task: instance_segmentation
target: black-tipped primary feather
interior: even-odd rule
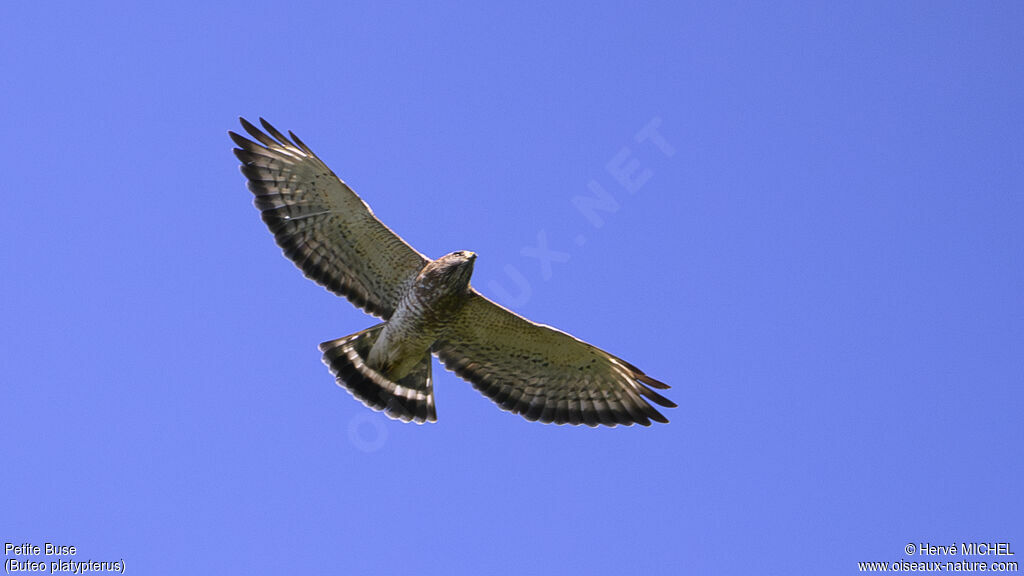
[[[283,252],[310,278],[336,294],[346,297],[355,304],[382,318],[390,317],[406,289],[429,259],[413,249],[378,220],[359,197],[343,182],[306,146],[293,143],[265,120],[260,121],[267,133],[240,117],[241,126],[255,141],[230,131],[229,136],[236,145],[235,154],[243,164],[241,168],[255,197],[254,202]]]

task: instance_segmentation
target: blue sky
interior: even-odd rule
[[[331,573],[502,574],[623,573],[854,573],[858,561],[905,559],[908,542],[994,541],[1024,548],[1021,499],[1024,384],[1024,119],[1024,6],[1018,3],[550,4],[252,3],[6,3],[0,10],[0,98],[5,218],[0,246],[0,365],[3,419],[0,541],[76,545],[76,560],[119,560],[134,574]],[[363,329],[376,321],[305,279],[281,254],[253,208],[227,137],[242,115],[295,131],[400,234],[431,258],[462,248],[479,253],[473,285],[517,311],[608,349],[672,386],[668,425],[610,429],[543,426],[504,412],[435,363],[438,424],[409,426],[370,412],[334,384],[315,345]],[[631,193],[613,173],[627,164],[643,182]],[[578,204],[599,188],[608,197],[589,218]],[[637,138],[652,122],[661,140]]]

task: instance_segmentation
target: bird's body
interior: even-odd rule
[[[476,254],[461,250],[432,261],[412,248],[377,219],[367,205],[293,134],[288,138],[261,119],[265,133],[243,119],[241,124],[257,143],[230,132],[257,207],[285,254],[311,279],[385,321],[360,332],[320,344],[323,360],[341,385],[363,403],[398,420],[418,422],[436,421],[430,355],[437,355],[446,367],[470,382],[502,408],[542,422],[614,426],[667,421],[648,401],[671,408],[676,405],[651,389],[668,387],[625,361],[554,328],[531,322],[487,299],[469,286]]]
[[[441,335],[446,319],[456,316],[470,296],[469,280],[476,255],[469,252],[459,251],[427,264],[404,295],[394,313],[385,325],[369,353],[366,364],[389,378],[397,379],[405,376],[431,348]]]

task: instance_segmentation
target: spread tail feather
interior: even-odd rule
[[[428,352],[422,361],[409,373],[397,381],[390,380],[366,364],[366,358],[385,324],[379,324],[360,332],[338,339],[322,343],[318,346],[323,355],[322,360],[336,378],[336,382],[368,407],[378,411],[384,411],[388,417],[406,422],[436,422],[436,418],[431,373],[431,357]]]

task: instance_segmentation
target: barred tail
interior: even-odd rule
[[[431,357],[428,352],[422,361],[409,373],[397,381],[390,380],[366,364],[368,354],[384,326],[382,323],[352,335],[319,344],[319,348],[323,355],[322,360],[336,378],[336,382],[368,407],[378,411],[384,411],[389,418],[418,423],[435,422],[436,418],[431,373]]]

